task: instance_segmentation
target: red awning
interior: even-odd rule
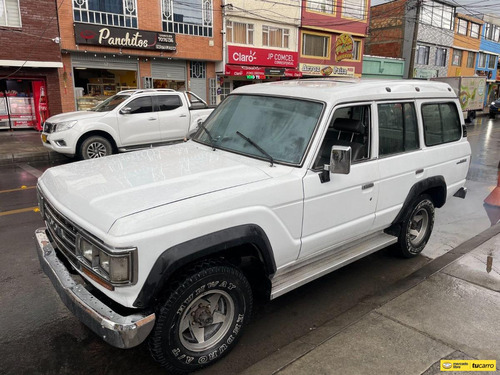
[[[232,65],[226,64],[225,69],[225,75],[230,76],[245,76],[249,75],[258,76],[257,79],[260,77],[264,78],[266,75],[265,71],[266,67],[254,66],[250,66]],[[290,68],[285,68],[283,75],[271,75],[273,76],[296,77],[302,77],[302,72],[296,69]]]

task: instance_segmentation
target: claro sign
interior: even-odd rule
[[[97,25],[75,23],[74,26],[76,44],[81,45],[95,45],[107,47],[139,49],[170,51],[176,51],[176,47],[175,34],[170,33],[156,32],[133,29],[121,28]]]
[[[228,56],[227,60],[229,64],[265,66],[274,67],[297,67],[298,53],[289,51],[266,49],[242,47],[229,45],[227,49]]]

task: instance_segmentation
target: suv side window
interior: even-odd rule
[[[179,96],[177,95],[157,95],[156,98],[157,107],[156,108],[157,111],[168,111],[173,110],[182,106],[182,102]]]
[[[142,113],[153,112],[152,98],[150,96],[146,96],[144,97],[140,97],[133,100],[125,106],[131,108],[130,113],[133,114]]]
[[[334,145],[345,146],[350,146],[352,154],[352,161],[357,162],[368,159],[370,154],[369,150],[370,138],[370,105],[357,105],[355,106],[343,107],[335,110],[334,115],[330,123],[314,165],[314,169],[322,168],[324,164],[328,164],[330,160],[331,147]]]
[[[416,116],[415,108],[413,103],[388,103],[386,104],[378,104],[379,141],[379,156],[385,156],[415,150],[419,148],[417,121]]]
[[[425,143],[427,146],[431,146],[440,144],[459,140],[461,138],[462,130],[460,119],[455,103],[430,103],[422,105],[422,113]]]

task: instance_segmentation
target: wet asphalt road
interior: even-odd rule
[[[150,358],[146,346],[125,350],[115,349],[104,343],[68,312],[51,286],[50,282],[42,273],[34,250],[33,231],[44,224],[36,211],[36,193],[34,187],[38,176],[51,165],[47,163],[0,167],[0,299],[2,315],[0,322],[0,374],[167,374]],[[498,173],[497,167],[500,160],[500,119],[492,120],[480,116],[468,129],[473,155],[469,177],[469,194],[466,200],[455,199],[437,212],[435,229],[427,250],[422,256],[409,260],[404,260],[391,255],[390,249],[383,250],[309,284],[271,302],[257,301],[252,321],[235,349],[225,359],[197,373],[201,375],[216,374],[236,374],[297,338],[313,330],[351,307],[366,296],[377,292],[425,265],[454,241],[460,243],[487,228],[489,223],[481,201],[496,184]]]

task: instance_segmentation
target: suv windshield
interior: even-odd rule
[[[92,111],[101,112],[105,112],[113,110],[115,108],[120,104],[130,97],[130,95],[118,94],[107,99],[90,110]]]
[[[259,158],[270,160],[269,156],[276,162],[281,162],[291,164],[300,164],[322,112],[323,104],[318,102],[277,97],[250,95],[235,95],[230,96],[218,106],[214,113],[207,120],[193,138],[194,140],[212,147],[240,153]],[[256,147],[239,135],[238,131],[260,147]],[[269,155],[264,155],[259,148]]]

